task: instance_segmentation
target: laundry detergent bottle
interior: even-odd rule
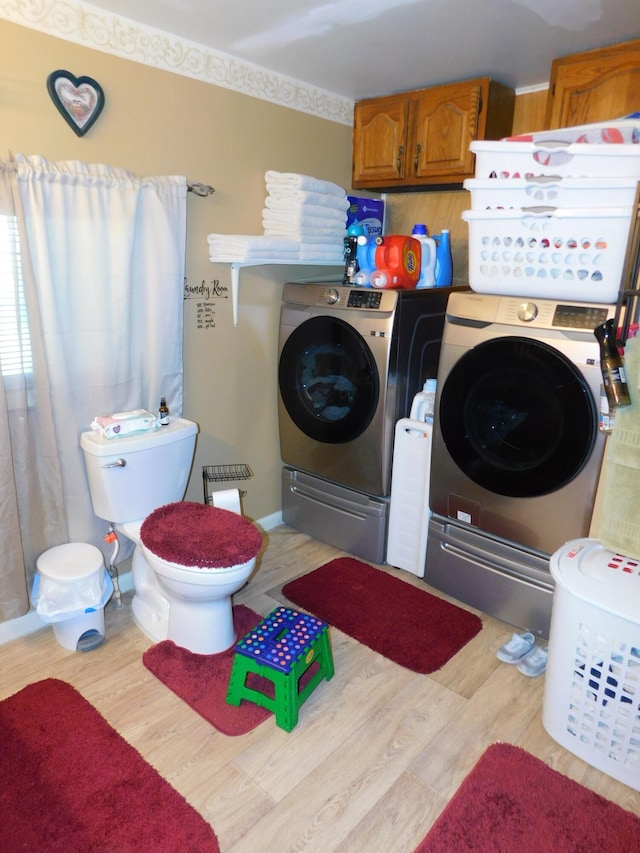
[[[375,259],[377,247],[376,237],[371,235],[362,235],[357,237],[357,261],[359,269],[354,278],[354,284],[358,286],[371,286],[371,275],[375,269]]]
[[[435,401],[437,386],[437,380],[433,378],[429,378],[425,382],[422,390],[415,395],[412,404],[410,412],[410,420],[419,421],[433,424],[435,409]]]
[[[371,285],[376,288],[413,289],[417,286],[420,273],[421,253],[421,246],[419,241],[414,238],[401,235],[376,237],[375,269],[371,275]]]
[[[420,242],[421,246],[421,256],[420,275],[416,287],[421,288],[434,287],[436,283],[435,271],[436,265],[436,243],[434,239],[428,235],[426,224],[415,224],[412,231],[412,236]]]
[[[433,236],[436,246],[435,285],[438,287],[448,287],[452,285],[453,271],[452,255],[451,251],[450,234],[449,229],[443,229],[441,234]]]

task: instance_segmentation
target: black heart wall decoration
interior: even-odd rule
[[[84,136],[96,121],[103,109],[105,102],[104,90],[95,80],[87,76],[76,77],[68,71],[58,70],[51,73],[47,79],[47,87],[51,98],[56,107],[75,133],[79,136]]]

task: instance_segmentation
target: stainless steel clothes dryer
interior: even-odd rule
[[[588,536],[606,439],[597,426],[601,378],[598,344],[592,330],[615,313],[615,306],[457,293],[449,301],[440,356],[431,470],[430,503],[433,514],[429,526],[425,581],[464,602],[515,625],[548,635],[553,585],[547,557],[568,540]]]
[[[345,287],[328,282],[308,284],[284,284],[279,335],[278,407],[281,456],[285,464],[283,486],[283,517],[286,523],[355,554],[359,542],[382,541],[373,558],[383,563],[395,423],[408,414],[412,399],[427,377],[436,377],[447,300],[454,287],[419,290],[384,290]],[[374,501],[376,510],[363,518],[362,503]]]

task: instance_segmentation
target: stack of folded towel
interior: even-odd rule
[[[285,237],[298,240],[300,244],[300,260],[335,260],[338,264],[344,261],[344,239],[346,232],[346,217],[349,204],[345,190],[337,184],[301,174],[266,171],[265,178],[267,193],[263,215],[264,234],[271,237]]]
[[[209,234],[208,239],[210,260],[214,262],[235,262],[291,260],[344,262],[344,238],[346,234],[346,222],[349,203],[345,190],[336,184],[302,174],[267,171],[265,175],[267,194],[263,211],[264,235],[241,235]]]
[[[244,235],[210,234],[208,238],[210,261],[217,262],[268,261],[277,258],[283,260],[294,260],[299,258],[299,241],[280,237],[276,238],[259,235]]]

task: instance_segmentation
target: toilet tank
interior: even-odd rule
[[[172,418],[169,424],[154,430],[110,439],[95,431],[82,432],[80,442],[84,455],[94,511],[97,516],[109,522],[118,523],[143,519],[159,506],[183,499],[192,464],[198,425],[183,418]]]

